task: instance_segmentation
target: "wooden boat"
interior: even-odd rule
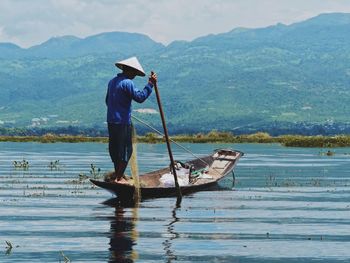
[[[192,170],[189,176],[189,182],[185,185],[180,185],[181,191],[183,195],[198,191],[207,189],[216,184],[221,179],[232,172],[239,159],[243,154],[242,152],[229,149],[217,149],[213,154],[200,158],[189,161],[186,164],[187,167],[191,166]],[[162,180],[163,176],[170,173],[170,167],[147,173],[139,176],[141,194],[142,198],[151,198],[172,196],[176,196],[177,193],[174,185],[163,185]],[[97,186],[105,189],[114,194],[119,198],[132,198],[135,190],[132,179],[128,179],[128,183],[122,184],[109,181],[103,181],[91,179],[89,180]]]

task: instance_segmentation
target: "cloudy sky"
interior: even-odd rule
[[[237,27],[247,27],[252,28],[268,26],[279,22],[288,24],[306,19],[321,13],[338,12],[345,12],[350,13],[350,0],[0,0],[0,42],[13,42],[23,47],[27,47],[41,43],[54,36],[72,35],[83,37],[103,32],[117,31],[136,32],[146,34],[156,41],[168,44],[175,40],[191,40],[200,36],[225,32]]]

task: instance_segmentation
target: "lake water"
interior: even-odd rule
[[[106,144],[92,143],[74,144],[0,143],[0,262],[81,262],[350,262],[350,148],[335,149],[334,156],[321,155],[322,149],[287,148],[274,144],[184,144],[188,149],[200,156],[210,153],[216,148],[229,147],[245,152],[235,170],[236,185],[232,187],[232,176],[223,179],[216,190],[195,193],[183,198],[181,207],[176,208],[176,198],[166,198],[145,200],[136,207],[119,205],[110,193],[92,186],[85,178],[91,175],[91,163],[96,167],[96,176],[112,169]],[[169,165],[165,144],[139,144],[138,149],[139,172],[147,172]],[[183,160],[194,159],[191,155],[173,146],[175,159]],[[14,167],[13,161],[21,162],[24,158],[30,164],[28,169]],[[9,248],[5,241],[10,242],[13,247]],[[58,165],[49,164],[59,160]]]

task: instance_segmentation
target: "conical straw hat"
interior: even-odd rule
[[[132,68],[136,70],[138,74],[136,75],[141,76],[145,76],[145,73],[141,65],[136,57],[132,57],[115,63],[116,66],[122,70],[123,70],[123,66],[127,66]]]

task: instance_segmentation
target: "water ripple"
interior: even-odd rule
[[[199,155],[205,155],[218,148],[235,148],[246,153],[235,170],[236,184],[232,190],[232,177],[225,178],[215,190],[199,192],[185,197],[178,208],[174,198],[166,198],[145,200],[136,207],[122,203],[107,192],[91,185],[82,175],[91,176],[90,169],[92,164],[101,169],[101,174],[112,169],[105,144],[97,143],[76,144],[0,143],[0,244],[0,262],[64,262],[64,256],[75,262],[288,262],[346,262],[350,260],[350,252],[347,248],[350,244],[350,158],[345,153],[350,152],[348,148],[338,149],[333,157],[320,156],[320,149],[285,148],[278,145],[244,144],[235,145],[185,144],[187,148]],[[169,165],[165,145],[159,144],[154,145],[140,144],[138,148],[140,171],[146,172]],[[28,170],[14,168],[12,162],[27,159],[30,165]],[[175,158],[180,160],[193,159],[190,155],[174,148]],[[49,169],[49,163],[58,159],[61,165],[56,169]],[[6,249],[5,239],[13,244],[12,250]]]

